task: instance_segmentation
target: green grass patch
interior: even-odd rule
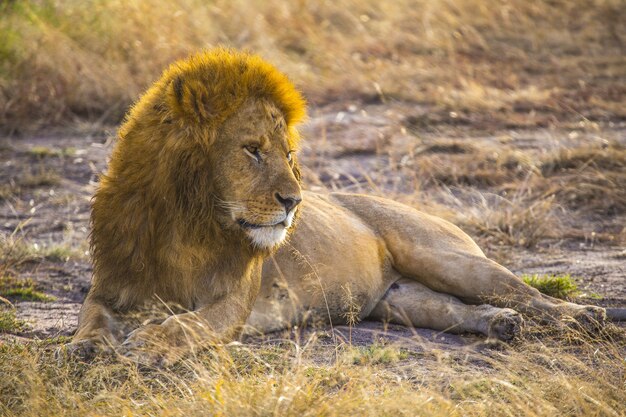
[[[57,246],[53,246],[45,250],[44,256],[46,260],[53,262],[66,262],[72,257],[77,257],[77,252],[70,247],[66,245],[59,245]]]
[[[389,364],[397,362],[408,358],[408,353],[395,347],[386,346],[378,344],[364,347],[355,347],[350,350],[351,362],[356,365],[368,365]]]
[[[19,320],[16,316],[16,311],[12,308],[8,309],[4,308],[0,308],[0,333],[12,333],[22,331],[26,327],[26,323],[22,320]]]
[[[37,341],[37,346],[42,348],[66,344],[71,342],[73,338],[70,336],[59,335],[51,338],[48,338]]]
[[[34,146],[27,150],[28,155],[41,159],[49,157],[70,157],[76,155],[76,148],[72,147],[68,147],[60,149],[56,148],[52,148],[44,146]]]
[[[579,292],[578,288],[570,274],[558,275],[544,274],[542,275],[538,274],[528,275],[522,275],[522,280],[527,284],[537,289],[542,293],[556,298],[565,299],[571,298],[577,296]]]
[[[40,158],[44,158],[54,156],[58,156],[61,154],[59,150],[43,146],[33,146],[27,151],[29,155]]]
[[[13,277],[7,276],[0,278],[0,296],[14,298],[25,301],[35,301],[48,302],[56,300],[56,298],[37,290],[34,282],[30,279],[17,279]]]

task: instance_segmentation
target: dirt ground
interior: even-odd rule
[[[579,123],[563,124],[557,127],[536,123],[530,127],[521,123],[481,120],[464,115],[432,113],[418,105],[399,103],[368,104],[348,103],[314,109],[303,131],[304,143],[300,158],[307,188],[317,190],[341,190],[386,195],[454,221],[474,236],[489,255],[518,274],[572,274],[581,290],[580,302],[609,306],[626,307],[626,249],[623,238],[626,215],[617,209],[609,215],[582,213],[559,206],[549,213],[560,227],[558,232],[542,234],[534,245],[512,244],[478,232],[465,221],[467,214],[479,212],[486,207],[496,212],[502,199],[515,201],[516,196],[506,195],[505,182],[495,179],[447,181],[443,175],[457,170],[454,157],[466,153],[466,147],[482,151],[478,155],[521,153],[532,160],[555,150],[582,146],[603,147],[608,143],[626,146],[626,121],[587,125]],[[41,133],[34,137],[0,138],[0,230],[3,235],[6,255],[0,271],[19,279],[32,279],[37,290],[54,297],[54,301],[30,301],[9,297],[17,310],[17,318],[27,323],[21,331],[0,335],[0,340],[11,338],[45,338],[72,334],[76,327],[79,307],[88,290],[92,270],[88,254],[88,244],[90,199],[114,142],[114,128],[90,129],[83,131]],[[386,336],[398,339],[419,337],[442,348],[473,344],[480,340],[476,335],[454,336],[426,330],[411,331],[400,326],[391,326]],[[352,343],[369,344],[384,328],[379,323],[363,323],[352,330]],[[336,328],[336,334],[345,338],[350,329]],[[516,181],[524,181],[523,174]]]

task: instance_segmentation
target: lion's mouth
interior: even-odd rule
[[[253,229],[268,228],[278,226],[288,227],[287,226],[286,220],[277,223],[271,224],[257,224],[251,223],[243,219],[240,219],[236,221],[242,228],[247,229]]]
[[[269,224],[263,224],[253,223],[242,218],[237,219],[236,222],[250,239],[253,245],[260,248],[270,249],[275,247],[284,241],[292,224],[295,210],[293,210],[281,220],[277,222]]]

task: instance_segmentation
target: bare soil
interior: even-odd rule
[[[519,151],[536,158],[552,150],[582,145],[601,146],[605,143],[626,144],[626,122],[618,121],[590,127],[575,123],[544,127],[541,123],[532,125],[466,115],[433,112],[414,104],[363,104],[357,102],[316,108],[303,131],[304,143],[300,158],[308,188],[372,193],[408,201],[425,210],[454,220],[457,213],[473,208],[476,196],[488,196],[503,192],[488,181],[450,186],[432,180],[422,162],[422,156],[463,154],[468,147],[496,153]],[[28,322],[23,331],[0,335],[0,340],[11,338],[43,338],[72,334],[76,327],[79,307],[88,290],[92,270],[88,254],[88,244],[90,199],[114,141],[114,129],[100,129],[96,132],[43,133],[32,137],[0,138],[0,220],[0,233],[23,246],[30,255],[20,257],[11,252],[4,260],[4,273],[22,279],[32,279],[40,291],[57,298],[49,303],[10,299],[17,309],[17,318]],[[577,302],[626,308],[626,249],[622,241],[626,216],[619,211],[606,215],[584,213],[563,209],[555,212],[569,232],[544,239],[530,248],[477,237],[487,254],[517,273],[569,273],[576,279],[583,295]],[[444,349],[475,344],[481,339],[473,335],[455,336],[421,329],[414,331],[396,325],[388,328],[376,323],[362,323],[353,329],[336,328],[334,333],[359,345],[366,345],[385,333],[388,338],[421,338]],[[442,167],[452,172],[455,165]]]

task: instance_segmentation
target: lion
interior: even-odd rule
[[[73,346],[88,348],[108,346],[145,359],[171,363],[198,346],[237,338],[241,333],[278,331],[314,318],[334,323],[345,323],[349,315],[361,320],[372,319],[453,332],[474,332],[508,341],[519,332],[523,313],[554,320],[565,317],[602,321],[606,312],[600,307],[579,305],[547,297],[486,256],[469,236],[451,223],[390,200],[365,195],[341,193],[321,194],[302,190],[296,152],[299,140],[297,125],[306,116],[305,100],[287,77],[257,56],[224,49],[210,50],[173,64],[134,106],[122,126],[106,173],[102,176],[93,200],[91,243],[94,265],[92,286],[83,305]],[[151,317],[133,330],[123,320],[133,311],[148,311],[152,302],[166,307],[169,314]]]
[[[305,116],[305,100],[285,76],[259,57],[222,48],[195,55],[170,66],[161,77],[134,105],[120,129],[106,172],[102,174],[92,202],[90,243],[94,267],[92,284],[80,311],[78,328],[71,347],[88,352],[100,346],[116,347],[123,343],[131,353],[142,346],[163,346],[163,351],[171,351],[190,334],[197,335],[199,340],[228,340],[237,336],[249,315],[260,288],[262,263],[269,250],[284,240],[293,223],[302,197],[295,152],[299,138],[296,126]],[[183,311],[158,324],[148,323],[127,336],[127,326],[119,318],[145,308],[156,301]]]

